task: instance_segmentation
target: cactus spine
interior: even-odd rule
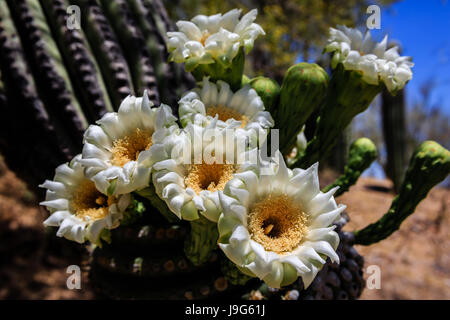
[[[450,172],[450,152],[439,144],[433,141],[425,141],[416,149],[412,157],[398,196],[394,199],[388,212],[376,222],[367,226],[363,229],[355,232],[355,244],[369,245],[385,239],[399,228],[401,224],[409,215],[413,213],[417,205],[424,199],[431,188],[443,180]]]
[[[311,64],[302,62],[293,66],[288,69],[281,85],[279,105],[274,115],[277,126],[280,130],[280,151],[284,154],[288,153],[295,143],[297,135],[300,131],[308,118],[315,109],[319,108],[326,94],[329,80],[326,71],[316,64]]]

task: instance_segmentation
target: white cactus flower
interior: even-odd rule
[[[105,114],[96,124],[89,126],[84,135],[84,145],[80,162],[86,167],[86,175],[94,181],[97,188],[102,192],[109,195],[126,194],[147,187],[150,182],[151,167],[157,156],[153,150],[152,146],[155,141],[159,141],[177,127],[176,120],[169,106],[163,104],[159,107],[152,108],[153,105],[145,92],[143,97],[128,96],[121,104],[117,113],[113,112]]]
[[[40,204],[47,207],[51,214],[44,222],[44,226],[58,227],[57,236],[66,238],[70,240],[82,243],[88,240],[99,245],[102,230],[116,228],[119,224],[124,212],[130,204],[131,196],[128,194],[115,197],[106,195],[97,190],[94,183],[85,176],[83,167],[80,162],[81,155],[77,155],[70,163],[63,164],[57,167],[53,181],[47,180],[39,187],[47,189],[45,201],[41,202]]]
[[[222,190],[227,182],[231,179],[233,174],[248,167],[245,157],[251,161],[251,157],[246,149],[247,141],[246,137],[238,134],[233,128],[221,128],[217,126],[217,121],[212,121],[208,127],[204,127],[193,124],[188,124],[185,129],[172,134],[166,137],[162,144],[158,144],[159,154],[165,153],[165,158],[154,164],[152,178],[156,192],[166,203],[168,207],[178,218],[191,221],[198,219],[200,213],[211,221],[216,222],[221,211],[218,195],[218,191]]]
[[[397,47],[393,47],[387,50],[387,35],[382,41],[378,43],[372,40],[370,32],[368,30],[364,37],[359,30],[342,26],[337,26],[337,29],[330,28],[330,36],[325,51],[329,52],[333,52],[332,67],[335,68],[338,63],[342,63],[346,70],[355,70],[363,72],[363,80],[372,85],[378,85],[381,80],[390,92],[395,92],[403,88],[408,81],[412,79],[412,73],[411,68],[415,65],[410,61],[411,57],[399,56]]]
[[[238,130],[243,130],[242,134],[252,135],[265,139],[269,129],[274,126],[274,121],[269,112],[265,111],[264,103],[255,90],[247,85],[243,87],[234,93],[230,88],[229,84],[220,80],[216,83],[210,82],[206,76],[202,82],[201,87],[188,92],[179,100],[179,113],[180,121],[184,127],[190,123],[207,126],[217,117],[217,125],[221,127],[238,127]]]
[[[319,187],[317,163],[306,170],[298,169],[290,170],[286,166],[282,156],[279,152],[274,159],[273,175],[262,175],[260,169],[236,173],[219,195],[223,212],[218,219],[219,240],[218,244],[229,259],[234,262],[241,271],[249,275],[258,277],[275,289],[293,282],[300,276],[305,286],[309,286],[325,262],[327,255],[333,261],[340,262],[336,251],[340,239],[331,224],[340,218],[340,214],[346,207],[342,205],[337,205],[333,197],[337,187],[323,194]]]
[[[167,44],[169,52],[171,52],[170,59],[178,63],[186,63],[194,68],[199,64],[208,64],[213,63],[217,60],[224,64],[230,64],[234,57],[237,55],[240,48],[244,47],[248,53],[253,47],[255,39],[260,35],[265,35],[264,31],[258,24],[254,23],[257,15],[257,9],[252,10],[239,19],[241,13],[241,9],[234,9],[224,14],[216,14],[211,16],[199,15],[188,21],[178,21],[176,24],[179,31],[166,33],[169,39]]]

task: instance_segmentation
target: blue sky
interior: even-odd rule
[[[406,0],[394,4],[388,8],[381,10],[381,30],[372,30],[372,35],[379,40],[386,34],[392,39],[401,42],[403,49],[403,55],[412,56],[415,64],[413,71],[413,79],[407,84],[407,101],[409,105],[418,97],[420,85],[433,78],[436,84],[431,98],[445,113],[450,114],[450,0]]]

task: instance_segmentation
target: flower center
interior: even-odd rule
[[[137,128],[130,134],[120,139],[115,140],[113,144],[112,153],[112,157],[111,162],[113,165],[122,167],[123,166],[130,161],[136,161],[138,157],[140,152],[147,150],[151,147],[152,143],[151,132]]]
[[[209,164],[204,163],[200,164],[195,164],[191,165],[188,171],[188,174],[185,178],[185,182],[186,186],[191,188],[198,194],[203,190],[207,190],[213,192],[219,190],[223,190],[227,182],[232,179],[232,176],[235,171],[235,166],[232,164]]]
[[[252,239],[261,244],[266,250],[275,252],[281,254],[291,251],[297,247],[302,241],[307,232],[307,217],[299,204],[295,203],[291,197],[283,194],[269,194],[268,196],[264,196],[262,200],[254,204],[248,216],[248,223],[249,229]]]
[[[204,31],[204,32],[200,40],[199,41],[204,47],[205,45],[205,43],[207,39],[208,39],[211,34],[208,31]]]
[[[224,122],[230,119],[234,119],[238,121],[241,121],[241,128],[243,128],[247,125],[248,119],[248,117],[233,109],[229,108],[225,106],[212,106],[207,108],[206,113],[208,116],[215,117],[216,113],[218,116],[219,120],[224,121]]]
[[[71,203],[71,208],[76,216],[84,220],[91,219],[95,221],[104,218],[108,213],[109,207],[114,201],[114,197],[108,197],[97,190],[95,186],[94,182],[87,179],[81,183],[75,191]]]

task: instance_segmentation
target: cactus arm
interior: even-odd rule
[[[127,1],[123,0],[109,1],[111,0],[101,0],[100,2],[105,14],[112,26],[118,38],[121,47],[125,55],[132,76],[134,89],[136,95],[142,95],[144,90],[147,90],[149,98],[155,105],[159,105],[160,100],[159,93],[157,89],[156,79],[151,61],[150,55],[146,47],[144,38],[132,14]]]
[[[114,110],[118,110],[121,102],[129,95],[133,93],[133,89],[131,77],[129,69],[117,39],[111,27],[96,1],[75,0],[71,0],[71,3],[80,7],[82,11],[82,15],[81,24],[86,38],[94,56],[100,70],[103,80]]]
[[[185,241],[184,247],[184,251],[188,259],[195,265],[200,265],[208,261],[213,251],[217,248],[218,232],[216,223],[210,221],[201,215],[198,219],[190,222],[191,227],[190,232],[187,237]]]
[[[300,63],[289,68],[283,80],[280,92],[279,104],[275,114],[275,122],[280,131],[280,150],[283,154],[287,154],[295,143],[297,134],[298,134],[308,118],[316,108],[320,106],[326,94],[329,80],[326,71],[316,64]]]
[[[360,138],[354,142],[350,147],[349,156],[349,160],[347,164],[344,169],[344,173],[333,183],[325,187],[322,191],[326,192],[337,186],[341,187],[335,192],[334,196],[336,197],[342,194],[348,190],[358,179],[363,172],[365,170],[369,167],[372,162],[376,159],[377,155],[376,147],[370,139],[366,138]]]
[[[383,85],[374,85],[368,84],[362,80],[362,74],[357,71],[348,71],[344,70],[342,65],[338,64],[337,68],[333,70],[332,76],[325,100],[320,112],[316,131],[314,137],[308,144],[306,149],[294,166],[306,168],[318,161],[325,158],[331,151],[337,141],[336,137],[347,127],[356,115],[366,110],[377,94],[381,92]]]
[[[394,185],[395,191],[399,192],[401,181],[405,172],[407,164],[406,152],[407,146],[406,141],[405,108],[405,99],[404,90],[400,91],[397,95],[393,96],[386,90],[383,90],[381,97],[382,97],[382,113],[383,133],[386,150],[386,165],[385,170],[388,177],[393,181]]]
[[[401,187],[400,192],[394,200],[388,212],[376,222],[369,225],[363,229],[354,232],[355,236],[355,244],[369,245],[385,239],[399,228],[401,224],[407,217],[413,213],[417,205],[424,199],[431,188],[446,178],[450,171],[450,152],[439,144],[433,141],[424,141],[416,150],[411,159],[410,164]]]
[[[273,115],[275,110],[277,106],[280,93],[280,87],[277,82],[269,78],[264,77],[260,77],[262,76],[251,79],[243,79],[243,85],[245,80],[258,94],[261,98],[265,106],[265,110],[269,112]]]

